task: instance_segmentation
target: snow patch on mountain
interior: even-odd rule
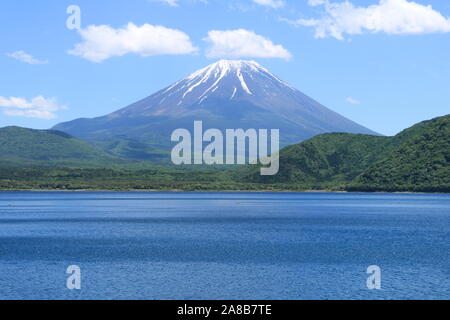
[[[201,103],[208,97],[208,93],[213,93],[221,86],[221,82],[225,81],[233,81],[234,78],[240,86],[231,86],[229,94],[230,100],[236,97],[238,90],[244,94],[253,95],[251,88],[246,80],[253,80],[254,76],[258,75],[268,79],[288,88],[295,90],[294,88],[271,73],[265,68],[255,61],[233,60],[221,60],[201,69],[193,73],[164,90],[162,93],[170,96],[174,94],[181,94],[181,98],[178,102],[178,106],[182,104],[184,100],[195,92],[196,101]]]

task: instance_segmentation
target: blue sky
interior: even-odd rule
[[[0,126],[16,125],[34,128],[49,128],[58,123],[76,118],[104,115],[145,97],[220,58],[236,58],[256,60],[278,76],[331,109],[371,129],[387,135],[392,135],[417,122],[450,113],[450,1],[434,0],[303,0],[234,0],[230,1],[208,0],[92,0],[70,1],[2,0],[0,6]],[[66,23],[69,16],[66,11],[71,4],[81,8],[81,30],[68,29]]]

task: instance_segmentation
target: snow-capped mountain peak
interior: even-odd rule
[[[281,80],[255,61],[235,60],[220,60],[205,67],[191,74],[159,93],[162,98],[159,104],[164,104],[169,96],[172,104],[175,102],[172,97],[178,97],[177,106],[182,106],[188,104],[200,104],[205,102],[209,98],[224,98],[241,100],[242,99],[247,99],[255,94],[261,95],[261,87],[260,83],[266,83],[264,92],[275,91],[273,87],[295,90],[293,87]]]
[[[207,66],[193,73],[184,79],[193,82],[193,80],[199,80],[203,83],[212,78],[216,80],[214,84],[218,84],[225,76],[234,76],[238,78],[243,90],[249,94],[251,93],[245,80],[243,74],[248,73],[252,79],[251,73],[260,74],[267,77],[272,78],[280,83],[289,87],[289,85],[278,78],[261,65],[255,61],[239,60],[221,60]]]
[[[220,84],[220,82],[228,77],[235,77],[239,80],[240,88],[248,94],[252,94],[243,76],[243,70],[257,72],[264,69],[259,64],[253,61],[231,60],[221,60],[191,74],[183,80],[181,80],[187,84],[182,88],[187,90],[183,93],[183,98],[190,93],[196,88],[203,84],[211,84],[204,87],[205,90],[199,96],[199,101],[204,100],[207,93],[217,89]],[[237,89],[236,87],[233,90],[234,94]],[[233,94],[229,95],[233,97]]]
[[[213,74],[227,74],[231,72],[235,72],[236,73],[241,72],[242,69],[246,68],[250,68],[252,71],[257,72],[260,70],[267,71],[266,69],[261,66],[261,65],[254,61],[236,60],[220,60],[205,67],[193,73],[186,78],[189,79],[195,78],[201,75],[207,74],[209,76]]]

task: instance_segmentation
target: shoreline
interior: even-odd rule
[[[324,193],[343,194],[356,194],[360,193],[367,194],[439,194],[445,195],[450,193],[440,192],[425,192],[403,191],[389,192],[391,191],[347,191],[325,190],[306,190],[302,191],[284,190],[179,190],[175,189],[169,190],[149,189],[137,190],[115,190],[93,189],[79,189],[75,190],[59,189],[29,189],[7,190],[0,189],[0,193],[7,192],[28,192],[32,193],[47,192],[73,192],[78,193],[87,192],[92,192],[115,193],[119,192],[134,193],[155,193],[159,192],[170,193],[315,193],[320,194]]]

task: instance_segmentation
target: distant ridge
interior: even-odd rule
[[[40,130],[30,129],[14,126],[0,128],[0,167],[40,167],[73,166],[90,167],[110,165],[118,160],[99,149],[66,133],[54,130]]]

